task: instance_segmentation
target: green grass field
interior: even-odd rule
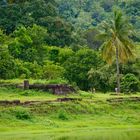
[[[20,100],[21,102],[30,101],[39,101],[43,103],[38,104],[38,103],[31,105],[0,105],[0,137],[4,139],[9,139],[13,136],[13,139],[30,139],[35,137],[39,139],[51,139],[57,136],[66,135],[72,135],[83,134],[83,132],[89,133],[98,131],[115,130],[116,132],[122,130],[131,130],[136,132],[140,130],[140,102],[137,102],[126,100],[122,102],[117,102],[111,103],[107,101],[107,99],[114,98],[118,98],[118,96],[112,95],[109,93],[105,94],[99,93],[94,94],[86,92],[80,91],[76,94],[68,95],[67,97],[75,98],[79,98],[83,99],[80,101],[56,102],[52,101],[64,96],[57,96],[43,91],[27,90],[7,88],[1,87],[0,90],[0,100],[6,100],[10,101],[15,100]],[[119,95],[119,98],[140,97],[139,93],[135,94],[127,95]],[[51,100],[52,102],[48,103],[43,101],[47,101]]]

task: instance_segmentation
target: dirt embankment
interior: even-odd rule
[[[60,102],[76,101],[80,101],[83,99],[79,98],[70,98],[64,97],[66,98],[58,98],[55,100],[40,101],[28,101],[22,102],[19,100],[14,100],[10,101],[6,100],[0,100],[0,105],[3,106],[13,106],[11,105],[15,106],[20,105],[24,106],[25,104],[25,106],[28,105],[26,106],[30,105],[43,104],[47,103]]]
[[[140,101],[140,97],[119,97],[115,98],[111,98],[106,100],[111,103],[121,102],[130,101],[139,102]]]

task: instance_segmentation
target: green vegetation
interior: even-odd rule
[[[6,136],[11,135],[16,136],[19,132],[19,136],[25,133],[29,134],[45,133],[49,133],[48,137],[52,135],[58,134],[58,136],[63,133],[67,133],[72,131],[95,130],[99,129],[101,130],[118,129],[122,128],[123,129],[129,129],[127,128],[136,129],[140,129],[139,111],[140,107],[139,106],[139,102],[137,102],[126,100],[122,102],[117,102],[111,103],[106,100],[113,98],[115,99],[119,97],[109,94],[104,94],[100,93],[94,94],[80,91],[79,93],[67,96],[68,97],[78,98],[82,98],[82,101],[56,102],[53,100],[60,97],[44,92],[31,90],[33,91],[26,91],[14,89],[0,88],[0,99],[11,100],[15,100],[19,99],[23,102],[28,101],[45,101],[50,100],[54,101],[54,102],[48,103],[42,102],[41,104],[37,103],[30,105],[17,105],[19,106],[12,105],[0,106],[0,135],[6,138]],[[121,95],[120,97],[127,99],[134,97],[140,97],[139,93],[135,94],[129,95]]]
[[[113,59],[114,61],[114,56],[116,56],[115,58],[116,62],[117,76],[117,92],[120,93],[120,71],[119,64],[121,60],[121,62],[125,62],[127,61],[132,57],[134,56],[133,52],[134,44],[132,40],[129,38],[133,36],[134,32],[131,23],[130,25],[128,19],[125,18],[127,17],[123,17],[123,13],[117,9],[115,9],[113,20],[109,23],[105,22],[102,23],[102,27],[104,32],[99,35],[102,40],[104,40],[104,42],[102,46],[102,53],[103,57],[108,63],[112,63]]]
[[[60,79],[72,85],[78,86],[82,90],[89,90],[93,88],[100,92],[114,91],[118,82],[118,88],[122,83],[122,77],[125,77],[128,73],[136,76],[138,81],[140,81],[140,60],[138,50],[139,52],[139,11],[139,4],[138,0],[130,1],[120,1],[122,0],[114,1],[110,0],[106,1],[102,0],[97,1],[89,0],[73,0],[69,1],[63,0],[54,1],[46,0],[37,0],[33,1],[27,0],[20,1],[12,0],[2,0],[0,3],[0,79],[29,79],[29,78],[37,80],[38,79],[53,80]],[[117,76],[114,56],[117,52],[112,46],[117,46],[118,53]],[[108,65],[102,58],[102,52],[105,59],[108,60],[112,60],[112,66]],[[103,42],[108,43],[103,46],[108,46],[108,50],[102,47]],[[130,59],[131,54],[135,54],[135,58]],[[136,91],[140,91],[140,89],[136,87]],[[112,43],[108,44],[111,38]],[[123,65],[124,60],[128,61]],[[131,30],[134,30],[134,34],[132,34]],[[100,39],[97,37],[103,35]],[[117,9],[116,13],[113,9]]]
[[[140,108],[139,106],[140,92],[140,4],[139,0],[0,0],[0,139],[30,139],[67,139],[74,140],[80,138],[80,140],[85,139],[92,140],[92,136],[96,140],[102,139],[97,131],[101,130],[104,134],[103,138],[109,140],[117,140],[123,135],[123,140],[136,140],[140,139],[139,131],[140,129]],[[60,84],[59,86],[70,85],[77,90],[77,92],[58,96],[52,94],[50,89],[46,92],[42,90],[22,90],[23,79],[29,80],[31,84],[38,84],[43,87],[48,84]],[[105,137],[110,131],[109,129],[116,130],[109,135],[111,137]],[[115,90],[121,94],[116,95]],[[124,133],[120,133],[122,128]],[[117,138],[114,133],[117,133]]]

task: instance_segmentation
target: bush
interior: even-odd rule
[[[0,118],[12,119],[27,120],[31,120],[32,116],[28,109],[23,107],[9,107],[7,108],[8,107],[4,108],[0,111]]]
[[[66,111],[61,110],[58,115],[58,118],[62,120],[68,120],[68,113],[67,115]]]
[[[139,87],[140,83],[136,76],[134,74],[128,73],[130,74],[125,74],[127,75],[123,76],[121,83],[121,88],[122,92],[127,93],[135,92],[139,91]]]
[[[49,80],[52,79],[63,78],[64,77],[65,69],[63,67],[53,63],[53,62],[48,61],[46,65],[44,65],[43,69],[43,73],[42,78]]]
[[[31,119],[31,115],[29,111],[27,109],[20,107],[16,108],[11,110],[11,111],[14,116],[18,119],[23,120],[30,120]]]

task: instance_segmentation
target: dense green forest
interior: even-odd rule
[[[115,54],[112,53],[113,56],[109,57],[113,60],[111,64],[103,59],[102,54],[102,49],[104,40],[98,38],[101,32],[106,31],[101,26],[105,20],[107,23],[113,19],[115,9],[122,10],[123,15],[133,27],[134,33],[131,37],[128,34],[128,39],[132,39],[134,46],[134,52],[135,54],[133,59],[129,59],[124,63],[120,62],[120,74],[121,88],[122,92],[133,92],[140,91],[140,24],[140,4],[139,0],[1,0],[0,3],[0,79],[13,79],[17,78],[26,79],[32,78],[33,79],[39,79],[52,80],[55,82],[65,82],[84,90],[89,90],[92,88],[96,88],[96,90],[105,92],[108,91],[114,91],[116,84],[116,64],[113,58]]]

